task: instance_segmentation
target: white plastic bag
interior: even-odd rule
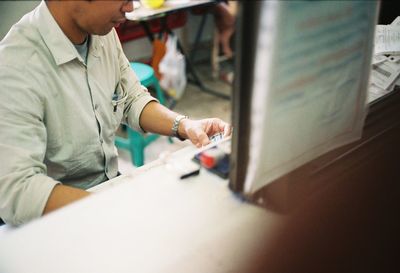
[[[160,81],[161,86],[169,95],[175,99],[179,99],[183,94],[187,83],[185,57],[177,50],[177,38],[174,34],[170,34],[166,43],[166,52],[164,56],[161,60],[159,64],[159,72],[161,73],[162,77]]]

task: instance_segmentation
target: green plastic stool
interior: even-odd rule
[[[116,146],[121,149],[125,149],[130,151],[131,159],[133,164],[138,167],[144,165],[144,150],[146,146],[158,138],[160,136],[157,134],[150,134],[152,133],[144,134],[140,133],[132,129],[127,126],[127,132],[128,138],[116,136],[115,143]],[[165,99],[164,94],[155,75],[153,68],[151,66],[141,63],[133,62],[129,64],[137,76],[143,86],[148,87],[153,87],[156,92],[156,96],[161,104],[165,105]]]

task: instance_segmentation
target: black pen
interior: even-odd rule
[[[183,174],[180,176],[180,179],[184,179],[192,176],[198,175],[200,171],[200,167],[199,169],[194,170],[190,172]]]

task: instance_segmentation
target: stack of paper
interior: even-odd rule
[[[394,89],[396,85],[400,85],[400,77],[399,79],[400,71],[400,15],[389,25],[377,25],[375,35],[375,40],[374,55],[372,65],[371,80],[368,102],[370,102],[388,93]]]
[[[250,133],[249,156],[244,191],[249,194],[253,193],[264,186],[298,167],[335,148],[358,139],[361,135],[367,110],[366,103],[371,63],[373,52],[374,31],[376,26],[377,2],[373,1],[260,1],[260,17],[258,31],[254,80],[250,109]]]

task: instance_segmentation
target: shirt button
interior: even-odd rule
[[[104,141],[101,137],[100,139],[100,143],[103,144]]]
[[[99,109],[98,108],[98,104],[95,104],[94,107],[95,110]]]

